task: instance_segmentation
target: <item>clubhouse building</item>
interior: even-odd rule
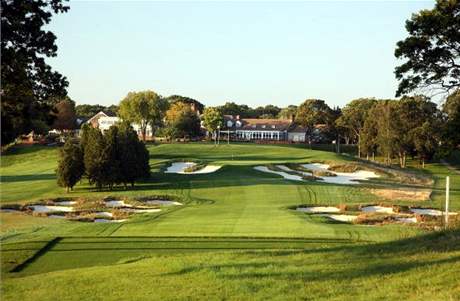
[[[256,119],[250,118],[242,119],[238,116],[224,115],[224,125],[220,133],[224,135],[229,135],[231,140],[243,141],[290,142],[306,142],[306,129],[298,124],[294,122],[294,118],[290,119]]]

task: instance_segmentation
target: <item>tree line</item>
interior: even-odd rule
[[[123,122],[110,128],[104,134],[98,129],[85,125],[82,130],[81,139],[68,139],[60,151],[57,173],[57,181],[59,186],[64,187],[69,191],[84,177],[87,179],[90,185],[94,185],[99,190],[106,188],[112,190],[115,185],[123,185],[126,189],[129,183],[133,188],[136,181],[150,176],[149,155],[144,143],[139,140],[137,134],[128,122]]]

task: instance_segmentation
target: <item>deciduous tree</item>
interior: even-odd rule
[[[33,128],[34,120],[40,120],[52,125],[51,110],[58,99],[66,96],[68,83],[65,77],[53,70],[45,61],[45,57],[53,57],[57,56],[56,36],[44,28],[51,20],[52,15],[65,12],[70,8],[60,0],[39,0],[33,1],[11,0],[1,0],[1,65],[1,82],[2,86],[1,97],[1,143],[6,144],[15,139],[18,135],[30,132]]]
[[[395,69],[396,77],[400,82],[395,96],[400,96],[419,89],[425,90],[427,89],[444,92],[448,92],[460,88],[460,1],[456,0],[437,0],[435,6],[432,10],[423,10],[418,13],[412,15],[411,19],[406,21],[406,29],[410,35],[407,38],[397,43],[395,54],[396,58],[406,59],[406,61]]]
[[[223,124],[223,120],[222,116],[217,108],[209,107],[204,110],[204,112],[202,116],[203,125],[208,131],[208,132],[212,133],[214,137],[216,143],[217,137],[216,132]]]
[[[141,129],[143,142],[146,138],[146,133],[148,125],[152,125],[152,132],[158,124],[161,124],[164,114],[164,113],[168,106],[167,101],[153,91],[143,91],[141,92],[130,92],[120,103],[118,113],[121,118],[132,123],[136,123]]]

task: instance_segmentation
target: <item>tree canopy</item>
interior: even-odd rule
[[[168,107],[167,101],[153,91],[142,91],[140,92],[130,92],[120,103],[118,113],[121,118],[132,123],[136,123],[141,129],[143,141],[145,141],[147,128],[150,124],[152,131],[161,123],[165,112]]]
[[[400,96],[416,90],[421,89],[425,91],[430,90],[436,92],[449,92],[460,87],[460,1],[456,0],[437,0],[435,6],[432,10],[423,10],[418,13],[412,15],[411,19],[406,21],[406,29],[410,35],[407,38],[397,43],[397,47],[395,51],[395,57],[407,60],[395,69],[395,76],[400,82],[395,96]]]
[[[57,56],[56,35],[43,27],[51,21],[52,14],[64,13],[70,8],[60,0],[39,0],[33,1],[11,0],[1,0],[1,29],[2,33],[1,44],[2,65],[1,74],[2,91],[1,96],[1,108],[2,144],[8,143],[16,138],[20,134],[26,133],[33,129],[34,120],[41,120],[48,124],[52,124],[51,110],[58,99],[66,96],[67,79],[50,67],[45,61],[45,57],[53,57]]]
[[[168,135],[173,138],[184,137],[194,137],[198,135],[200,131],[200,120],[196,112],[191,109],[190,105],[182,102],[175,102],[166,113],[166,119],[168,131]]]
[[[53,125],[53,129],[64,130],[73,130],[76,126],[76,119],[75,102],[68,97],[58,102],[55,106],[55,119]]]

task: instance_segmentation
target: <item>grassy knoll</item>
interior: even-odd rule
[[[118,300],[122,299],[151,300],[189,299],[193,300],[212,299],[293,300],[298,299],[333,300],[402,300],[458,300],[460,296],[459,282],[460,278],[460,237],[458,232],[438,233],[398,241],[373,244],[357,243],[353,244],[319,242],[307,247],[305,242],[294,242],[288,247],[273,249],[262,248],[247,250],[260,242],[252,241],[241,242],[234,240],[231,244],[243,249],[238,251],[233,250],[205,252],[206,239],[188,245],[199,248],[193,252],[184,252],[173,248],[185,244],[177,241],[163,242],[164,251],[148,252],[128,251],[123,257],[123,251],[109,251],[114,245],[113,239],[106,244],[105,253],[101,253],[102,240],[96,246],[73,239],[49,252],[59,253],[59,257],[43,256],[24,270],[18,277],[4,279],[2,290],[5,300]],[[78,250],[93,248],[86,256],[78,256]],[[140,240],[139,245],[146,249],[152,247],[152,243]],[[97,258],[101,258],[100,262],[111,265],[93,266]],[[207,245],[218,248],[223,241]],[[292,248],[297,244],[303,244],[303,249]],[[267,242],[267,247],[275,242]]]

